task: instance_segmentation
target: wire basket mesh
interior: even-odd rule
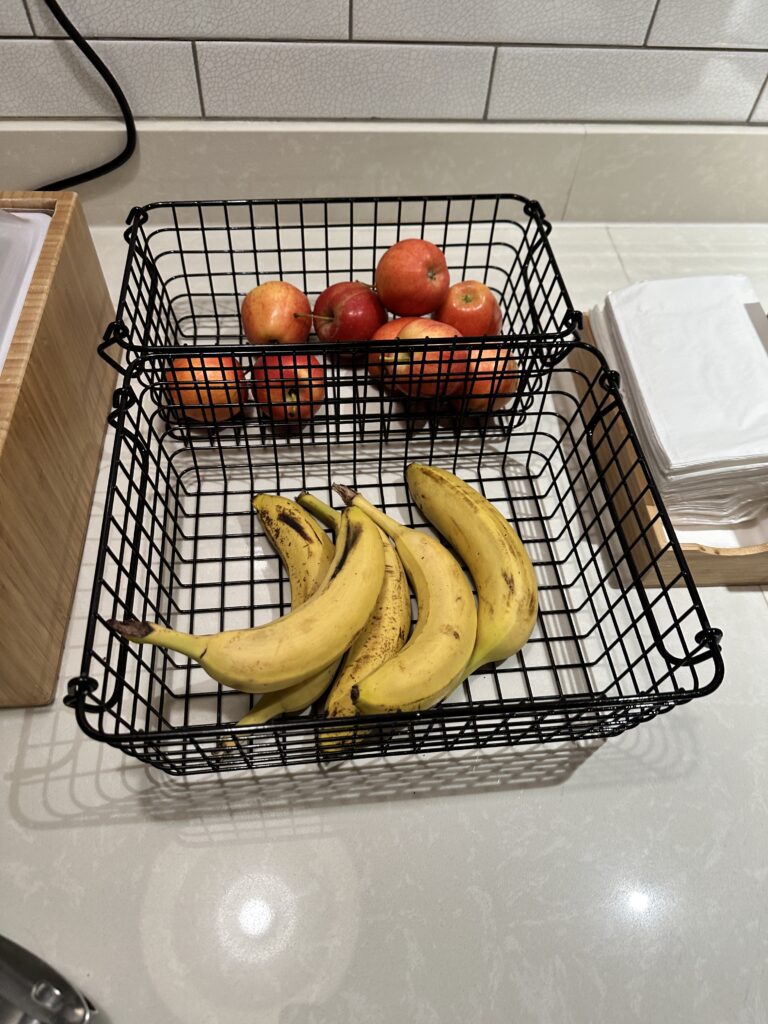
[[[515,525],[533,561],[541,595],[538,619],[531,640],[517,656],[473,675],[439,706],[424,712],[334,721],[334,731],[350,733],[345,755],[356,758],[603,737],[618,733],[717,687],[723,674],[718,631],[711,629],[622,404],[615,378],[598,353],[574,340],[577,321],[552,255],[540,207],[514,197],[465,199],[161,205],[132,214],[127,265],[116,327],[105,336],[105,355],[116,341],[129,359],[122,387],[116,395],[114,448],[82,665],[68,696],[84,731],[172,774],[321,762],[328,756],[319,742],[325,720],[317,709],[261,726],[235,727],[256,698],[215,684],[198,665],[156,647],[130,646],[108,629],[107,621],[135,616],[198,634],[258,625],[290,609],[288,578],[250,506],[253,493],[267,490],[293,496],[307,488],[329,503],[334,480],[354,486],[397,520],[427,530],[404,485],[404,469],[413,460],[444,466],[477,488]],[[280,347],[284,375],[309,356],[323,367],[324,398],[319,411],[290,426],[277,422],[272,398],[260,396],[251,384],[265,350],[242,344],[238,310],[243,293],[260,280],[282,275],[314,295],[336,278],[372,272],[379,256],[396,238],[430,234],[445,249],[454,276],[483,278],[497,294],[504,313],[504,339],[451,339],[446,352],[484,350],[514,358],[517,390],[504,407],[472,416],[465,400],[414,399],[372,380],[357,348],[318,344]],[[192,347],[195,356],[222,367],[237,359],[247,386],[234,392],[222,423],[192,422],[178,403],[178,362]],[[637,516],[637,502],[650,490],[669,539],[661,553],[648,545],[649,524]],[[664,583],[655,564],[670,552],[680,567],[676,577]],[[428,341],[387,343],[387,351],[425,352]]]
[[[102,350],[105,356],[113,344],[133,355],[152,347],[189,344],[227,344],[243,339],[238,308],[246,291],[260,283],[278,278],[294,284],[308,295],[317,295],[333,281],[356,279],[373,282],[376,264],[388,247],[404,237],[423,237],[444,250],[452,280],[478,279],[486,283],[499,300],[503,315],[502,334],[551,342],[542,352],[556,355],[579,322],[549,245],[550,227],[538,203],[513,195],[387,199],[222,201],[153,204],[132,210],[126,235],[129,251],[115,322],[108,330]]]

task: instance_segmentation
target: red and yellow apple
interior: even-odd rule
[[[378,262],[375,278],[376,289],[383,305],[393,313],[403,316],[418,316],[431,313],[440,306],[449,290],[450,278],[444,254],[432,243],[424,239],[403,239],[387,250]]]
[[[394,361],[394,356],[390,353],[380,351],[369,353],[367,364],[368,371],[372,377],[390,377],[391,365]],[[384,324],[371,336],[371,342],[378,342],[395,340],[403,328],[415,318],[409,317],[392,319]]]
[[[397,389],[412,397],[446,397],[455,393],[462,385],[467,373],[468,355],[466,349],[426,345],[422,348],[411,350],[403,348],[398,349],[390,372],[392,381]],[[400,330],[398,340],[404,341],[442,339],[462,337],[454,327],[433,320],[413,319]],[[381,364],[385,368],[388,362],[384,359]]]
[[[485,284],[475,280],[466,280],[451,286],[444,300],[434,313],[435,319],[456,327],[464,337],[496,336],[500,333],[502,320],[501,310],[494,294]]]
[[[208,425],[225,422],[242,412],[243,404],[248,398],[248,390],[243,369],[236,359],[222,354],[206,356],[182,356],[174,358],[164,373],[165,393],[168,402],[181,416]]]
[[[306,342],[310,332],[312,323],[310,304],[303,292],[286,281],[275,280],[266,282],[248,292],[243,301],[241,309],[241,319],[244,334],[249,341],[255,344],[275,343],[294,344]]]
[[[358,281],[349,281],[333,284],[320,294],[314,306],[313,317],[316,334],[321,341],[342,343],[367,341],[387,320],[387,314],[377,295],[370,286]]]
[[[292,423],[307,422],[317,413],[325,398],[325,375],[322,367],[315,356],[303,353],[278,352],[258,355],[254,361],[254,395],[260,413],[275,421],[284,421]]]
[[[487,348],[471,355],[465,379],[462,386],[451,396],[451,401],[455,408],[474,413],[484,413],[501,408],[516,391],[519,383],[518,366],[509,349],[497,348]]]

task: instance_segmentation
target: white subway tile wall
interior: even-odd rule
[[[208,117],[317,118],[479,119],[483,117],[493,52],[492,47],[460,47],[370,44],[353,44],[202,42],[198,46],[201,85]]]
[[[281,0],[280,4],[271,0],[129,0],[62,0],[61,7],[86,37],[128,37],[204,39],[208,38],[263,39],[347,39],[349,16],[348,0]],[[41,35],[62,34],[60,27],[41,0],[28,0],[36,32]]]
[[[0,117],[95,117],[114,113],[117,108],[114,98],[98,74],[71,42],[63,40],[0,40]],[[137,117],[199,117],[201,112],[191,42],[142,41],[97,41],[94,47],[120,83]]]
[[[32,29],[23,4],[22,0],[1,0],[0,5],[0,36],[26,36],[32,34]]]
[[[492,120],[540,120],[615,121],[627,119],[635,121],[746,121],[765,77],[765,56],[759,53],[728,51],[663,51],[584,48],[501,48],[498,53],[488,115]]]
[[[679,122],[738,124],[768,122],[768,91],[761,91],[768,78],[768,0],[497,0],[468,6],[463,0],[282,0],[61,0],[65,12],[106,58],[140,117],[357,120]],[[116,117],[115,102],[80,55],[60,38],[62,32],[42,0],[0,0],[0,118]]]
[[[751,120],[757,124],[768,123],[768,82],[766,82],[760,97],[753,112]]]
[[[652,45],[671,46],[694,46],[720,48],[745,48],[768,49],[768,0],[685,0],[662,0],[654,22],[649,41]]]
[[[354,0],[354,36],[361,39],[510,43],[515,42],[572,44],[576,43],[643,44],[656,0],[546,0],[494,0],[468,5],[465,0],[385,0]]]

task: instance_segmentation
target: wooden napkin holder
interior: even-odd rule
[[[116,373],[96,353],[105,326],[114,318],[113,307],[82,208],[75,193],[0,192],[0,209],[50,211],[51,221],[0,378],[0,707],[43,705],[53,698],[78,575]]]

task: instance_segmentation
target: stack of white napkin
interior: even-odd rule
[[[642,282],[608,294],[604,306],[593,309],[589,316],[598,347],[621,375],[621,391],[653,474],[675,525],[686,527],[716,527],[758,519],[768,504],[768,346],[756,327],[761,310],[751,282],[744,276],[709,276]]]

